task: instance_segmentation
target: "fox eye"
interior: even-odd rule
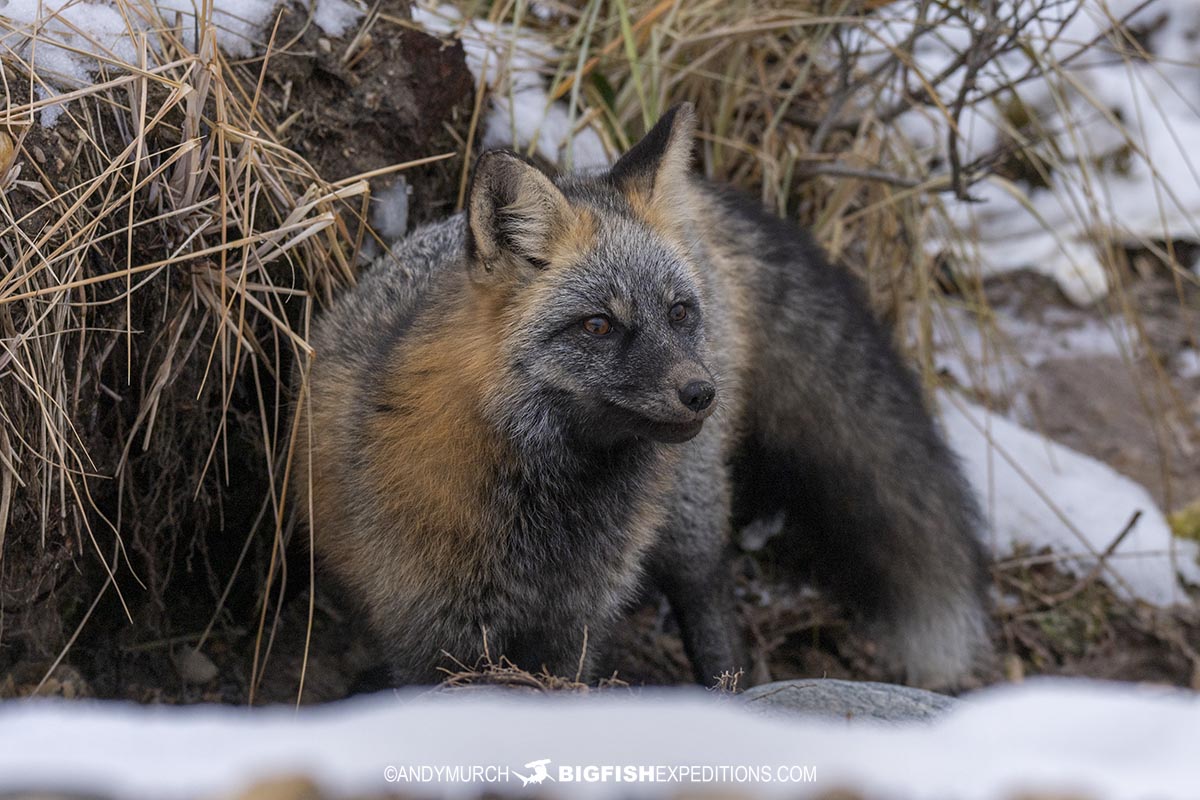
[[[669,320],[673,323],[679,323],[685,320],[688,315],[688,309],[683,303],[677,303],[671,307],[668,313]]]
[[[604,316],[598,315],[586,319],[583,323],[583,327],[586,332],[592,335],[600,337],[608,335],[612,329],[612,325],[609,319]]]

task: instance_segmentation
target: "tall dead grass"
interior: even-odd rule
[[[137,63],[122,63],[84,29],[77,50],[99,53],[96,82],[60,94],[30,61],[39,33],[19,30],[0,15],[5,106],[0,110],[0,468],[0,554],[11,554],[4,573],[17,585],[38,558],[11,556],[65,541],[69,557],[103,569],[103,587],[67,640],[70,645],[105,592],[114,593],[132,619],[128,591],[148,589],[156,604],[179,552],[206,549],[202,536],[247,482],[261,489],[237,566],[255,537],[268,537],[273,558],[280,551],[286,474],[292,446],[289,416],[291,366],[308,361],[307,327],[316,305],[352,279],[355,247],[364,237],[368,185],[361,177],[331,183],[279,141],[260,113],[261,79],[219,51],[210,12],[199,21],[194,53],[180,32],[147,1],[118,0],[132,41],[141,43]],[[65,108],[55,127],[42,127],[42,112],[61,103]],[[3,546],[15,520],[27,541]]]

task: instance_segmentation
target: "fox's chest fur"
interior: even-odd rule
[[[647,445],[607,450],[586,448],[571,440],[571,432],[547,421],[532,421],[542,429],[517,435],[513,416],[544,414],[536,402],[523,409],[506,407],[511,386],[520,379],[496,367],[494,347],[486,334],[468,333],[397,345],[391,368],[379,381],[363,432],[369,445],[367,490],[383,519],[392,521],[396,543],[419,571],[418,579],[474,606],[481,617],[500,613],[492,598],[531,603],[567,590],[611,605],[634,581],[640,557],[652,540],[676,454]],[[596,586],[599,575],[610,576],[605,585]]]

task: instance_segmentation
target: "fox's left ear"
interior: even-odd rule
[[[656,125],[613,166],[609,174],[610,179],[628,195],[640,195],[644,201],[653,205],[675,203],[682,199],[692,162],[696,123],[694,108],[691,103],[682,103],[673,107],[662,116]]]

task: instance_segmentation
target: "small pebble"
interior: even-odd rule
[[[16,154],[16,148],[15,143],[10,134],[0,131],[0,174],[5,173],[15,160]]]
[[[175,666],[180,676],[186,683],[195,684],[206,684],[215,679],[219,673],[219,669],[208,656],[194,648],[187,648],[175,656]]]

